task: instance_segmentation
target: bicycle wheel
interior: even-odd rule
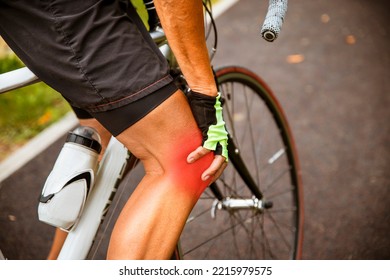
[[[189,217],[180,241],[183,259],[299,259],[301,255],[303,232],[303,194],[298,161],[293,139],[286,119],[281,107],[269,88],[257,75],[243,68],[235,67],[225,67],[215,72],[223,99],[224,116],[231,139],[229,152],[230,164],[216,184],[217,192],[209,188],[204,192]]]

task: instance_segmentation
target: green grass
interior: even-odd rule
[[[0,95],[0,161],[4,159],[8,154],[36,135],[48,126],[58,120],[71,110],[69,105],[61,96],[61,95],[43,83],[40,83],[6,93]],[[6,72],[24,66],[15,55],[0,58],[0,73]]]

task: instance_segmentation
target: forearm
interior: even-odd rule
[[[217,94],[215,82],[210,64],[207,46],[206,46],[204,30],[203,9],[201,0],[187,0],[183,1],[171,0],[155,0],[155,5],[160,19],[170,45],[178,61],[180,67],[191,89],[194,91],[213,96]]]

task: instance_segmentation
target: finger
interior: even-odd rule
[[[204,171],[201,177],[203,181],[205,181],[213,177],[219,173],[222,173],[223,170],[219,172],[220,169],[224,166],[226,162],[224,157],[219,155],[218,155],[216,156],[215,156],[213,161],[209,167],[209,168]]]
[[[202,147],[203,146],[199,146],[199,147],[188,155],[187,160],[188,163],[192,163],[201,158],[207,154],[211,152],[211,151],[207,149]]]
[[[212,179],[211,183],[217,180],[221,175],[227,166],[228,164],[225,160],[224,162],[217,172],[214,175]]]

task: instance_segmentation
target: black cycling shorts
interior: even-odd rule
[[[81,118],[94,117],[104,125],[113,135],[117,135],[143,117],[160,104],[177,90],[169,71],[167,62],[150,37],[141,20],[128,0],[87,0],[77,1],[55,0],[26,0],[22,1],[0,0],[0,34],[3,38],[30,70],[34,72],[39,78],[64,96],[75,109],[76,114]]]

